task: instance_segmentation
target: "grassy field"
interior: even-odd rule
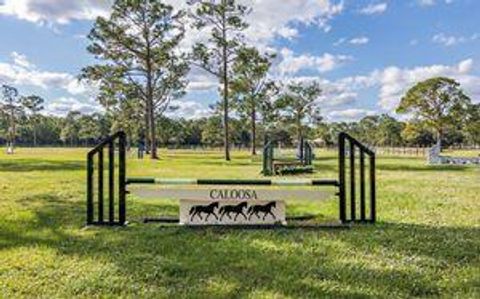
[[[480,298],[480,167],[449,166],[425,167],[424,158],[406,157],[380,157],[378,161],[378,224],[374,226],[361,226],[345,230],[248,230],[216,229],[192,230],[180,227],[141,223],[142,216],[162,213],[175,214],[178,206],[170,202],[143,202],[133,197],[129,198],[128,218],[131,223],[127,228],[85,228],[85,150],[79,149],[21,149],[13,156],[6,156],[3,149],[0,154],[0,298],[36,297],[46,298],[147,297],[175,298],[188,297],[219,298],[231,297],[276,298],[322,297],[339,298],[389,298],[434,297]],[[260,162],[251,160],[247,153],[235,152],[232,163],[225,163],[218,152],[163,151],[160,161],[137,161],[129,157],[128,175],[207,178],[212,177],[247,178],[259,177]],[[322,152],[316,162],[316,177],[336,178],[338,172],[334,152]],[[333,205],[318,206],[301,202],[289,206],[290,215],[299,212],[330,213],[335,210]]]

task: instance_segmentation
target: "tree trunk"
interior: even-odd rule
[[[230,153],[229,132],[228,101],[229,92],[228,87],[228,61],[227,46],[225,43],[223,46],[223,76],[224,92],[223,97],[224,119],[224,138],[225,160],[230,162]],[[226,27],[227,25],[225,13],[224,11],[223,16],[223,40],[225,41],[227,40]],[[223,1],[225,5],[225,0],[223,0]]]
[[[35,125],[33,127],[33,146],[36,147],[37,147],[37,137]]]
[[[152,83],[153,83],[153,79],[152,72],[153,74],[152,65],[152,55],[149,42],[148,30],[146,36],[147,48],[146,63],[147,75],[147,97],[146,101],[148,112],[148,121],[150,128],[150,144],[151,150],[150,155],[151,159],[158,159],[157,151],[157,147],[155,127],[155,110],[153,97],[154,97],[153,91],[154,87]]]
[[[150,136],[149,131],[150,133],[149,116],[149,112],[148,105],[149,104],[145,103],[145,117],[144,115],[145,127],[144,132],[143,132],[141,137],[144,138],[145,146],[145,150],[146,154],[150,154],[150,144],[151,144],[150,140]]]
[[[256,155],[256,110],[254,105],[252,106],[251,123],[251,130],[252,135],[251,146],[251,153],[252,155]]]
[[[224,109],[224,143],[225,157],[226,161],[231,161],[230,157],[229,128],[228,104],[228,86],[227,77],[224,73],[224,99],[223,103]]]
[[[151,151],[150,155],[151,159],[158,159],[157,150],[156,134],[155,119],[155,115],[153,107],[153,101],[152,101],[150,106],[149,113],[150,134],[151,145],[150,143]]]
[[[13,104],[10,113],[10,124],[11,132],[9,133],[10,137],[10,142],[11,152],[13,155],[15,148],[15,140],[16,130],[16,126],[15,122],[16,122],[15,118]]]
[[[439,149],[440,153],[442,150],[442,139],[443,133],[441,129],[438,129],[437,132],[437,145]]]
[[[303,153],[304,152],[303,147],[303,136],[301,122],[300,116],[299,118],[298,116],[296,121],[297,123],[297,133],[299,154],[299,158],[303,163],[304,158]]]

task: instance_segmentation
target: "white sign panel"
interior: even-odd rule
[[[180,202],[180,224],[191,225],[261,225],[286,224],[285,205],[284,201],[248,200],[200,200],[182,199]]]
[[[218,186],[210,186],[207,188],[197,188],[160,188],[156,187],[150,188],[136,188],[132,187],[129,191],[143,198],[158,199],[180,199],[180,224],[191,225],[263,225],[286,224],[286,214],[285,201],[290,200],[326,200],[334,198],[334,188],[329,192],[316,189],[305,190],[279,189],[245,188]]]
[[[321,200],[326,200],[334,198],[335,188],[329,191],[325,190],[294,190],[282,189],[240,188],[242,189],[234,188],[217,187],[203,188],[198,187],[194,189],[190,188],[165,188],[161,187],[139,188],[132,187],[128,190],[142,198],[149,199],[180,199],[203,200],[213,201],[216,200],[312,200],[316,201]]]

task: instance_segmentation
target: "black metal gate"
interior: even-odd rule
[[[338,142],[339,146],[339,199],[340,219],[342,223],[355,222],[369,222],[374,223],[376,220],[376,207],[375,162],[375,153],[367,147],[349,135],[344,132],[340,133]],[[365,159],[368,159],[368,166],[369,174],[367,183],[366,174],[367,165]],[[359,188],[359,196],[356,194]],[[357,164],[357,153],[359,163]],[[369,190],[367,198],[367,187]],[[358,203],[360,209],[356,208]]]
[[[87,225],[124,225],[126,222],[126,159],[125,151],[126,143],[126,136],[124,132],[120,131],[104,140],[88,153],[87,158]],[[105,213],[105,190],[108,196],[107,215]],[[105,166],[106,164],[108,176],[106,187],[104,182]],[[115,196],[118,196],[117,207],[116,209]],[[118,158],[118,164],[115,163]],[[97,198],[95,206],[95,197]],[[97,191],[95,196],[95,190]]]

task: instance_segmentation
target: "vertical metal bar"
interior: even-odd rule
[[[115,194],[114,183],[115,163],[114,165],[115,160],[114,155],[114,141],[112,140],[109,144],[109,190],[109,221],[110,225],[113,225],[115,220],[114,211],[114,198]]]
[[[365,154],[363,150],[360,150],[360,213],[361,221],[365,221],[366,220],[365,211]]]
[[[269,148],[269,167],[270,175],[274,175],[276,174],[274,168],[274,143],[270,143]]]
[[[341,222],[344,223],[346,222],[346,209],[345,186],[345,137],[343,133],[340,133],[338,142],[339,146],[339,173],[339,213]]]
[[[356,206],[355,199],[356,201],[355,186],[355,146],[353,140],[350,140],[350,193],[350,216],[352,221],[355,221],[356,217]]]
[[[101,150],[98,153],[98,221],[99,223],[103,223],[104,208],[103,197],[103,193],[104,189],[103,180],[104,175],[103,170],[104,170],[103,165],[103,149],[99,149]]]
[[[87,160],[87,225],[89,225],[93,224],[94,212],[94,206],[93,181],[94,170],[93,161],[93,155],[89,154],[88,153]]]
[[[126,140],[126,136],[124,132],[120,132],[119,135],[119,193],[119,221],[121,225],[126,224],[126,159],[125,154]]]
[[[269,163],[270,159],[269,152],[270,142],[266,140],[265,141],[265,142],[263,150],[263,175],[268,176],[266,175],[271,175],[271,172],[269,168]]]
[[[303,135],[301,138],[300,136],[299,145],[299,155],[300,155],[299,159],[304,166],[305,161],[304,148],[304,140]]]
[[[370,156],[370,221],[375,224],[376,218],[376,190],[375,165],[375,154],[374,154]]]

